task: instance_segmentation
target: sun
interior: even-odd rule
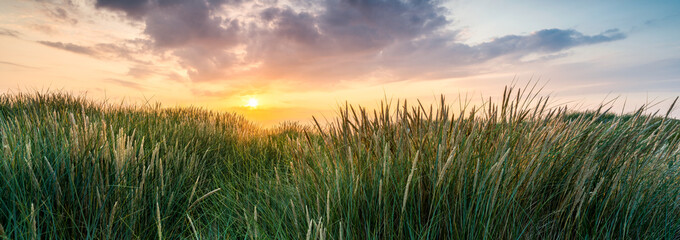
[[[259,104],[258,100],[254,98],[250,98],[248,101],[247,105],[245,106],[248,107],[253,108],[257,108],[257,107]]]

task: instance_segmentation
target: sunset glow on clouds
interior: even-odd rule
[[[513,80],[527,81],[532,77],[546,80],[546,90],[567,100],[600,102],[609,93],[626,97],[629,102],[644,103],[651,94],[661,100],[680,94],[680,29],[680,5],[671,1],[629,2],[612,1],[592,3],[585,1],[557,4],[528,1],[502,1],[354,0],[279,1],[211,0],[77,0],[29,1],[0,1],[0,86],[4,92],[31,89],[55,89],[87,93],[88,97],[158,101],[167,106],[190,105],[242,113],[266,124],[286,120],[306,120],[312,115],[331,113],[336,104],[346,101],[371,106],[385,97],[430,100],[442,93],[452,98],[466,92],[494,96]],[[252,98],[258,100],[258,108],[247,107]]]

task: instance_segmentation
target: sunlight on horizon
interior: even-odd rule
[[[259,103],[258,99],[252,97],[248,99],[248,103],[244,106],[254,109],[258,107]]]

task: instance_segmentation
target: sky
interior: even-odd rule
[[[333,118],[337,107],[346,102],[372,108],[382,100],[406,99],[433,102],[442,94],[452,101],[463,95],[473,99],[498,98],[506,85],[539,82],[545,95],[552,95],[554,107],[567,103],[586,110],[612,98],[629,108],[652,102],[666,107],[680,92],[680,26],[680,1],[520,1],[349,0],[0,0],[0,92],[64,91],[94,99],[140,104],[157,101],[168,107],[195,106],[218,111],[236,112],[263,126],[271,126],[283,121],[309,122],[312,115],[322,118]]]

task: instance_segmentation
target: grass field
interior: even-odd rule
[[[434,106],[402,102],[384,102],[375,112],[354,106],[343,106],[331,124],[310,126],[288,123],[272,129],[260,129],[240,116],[193,108],[129,107],[96,102],[64,93],[9,94],[0,96],[0,239],[394,239],[677,239],[680,235],[680,123],[664,114],[646,114],[645,108],[625,116],[611,115],[603,109],[583,114],[545,106],[548,100],[529,90],[506,89],[503,100],[470,107],[464,100],[454,102],[464,110],[453,112],[448,101]]]

